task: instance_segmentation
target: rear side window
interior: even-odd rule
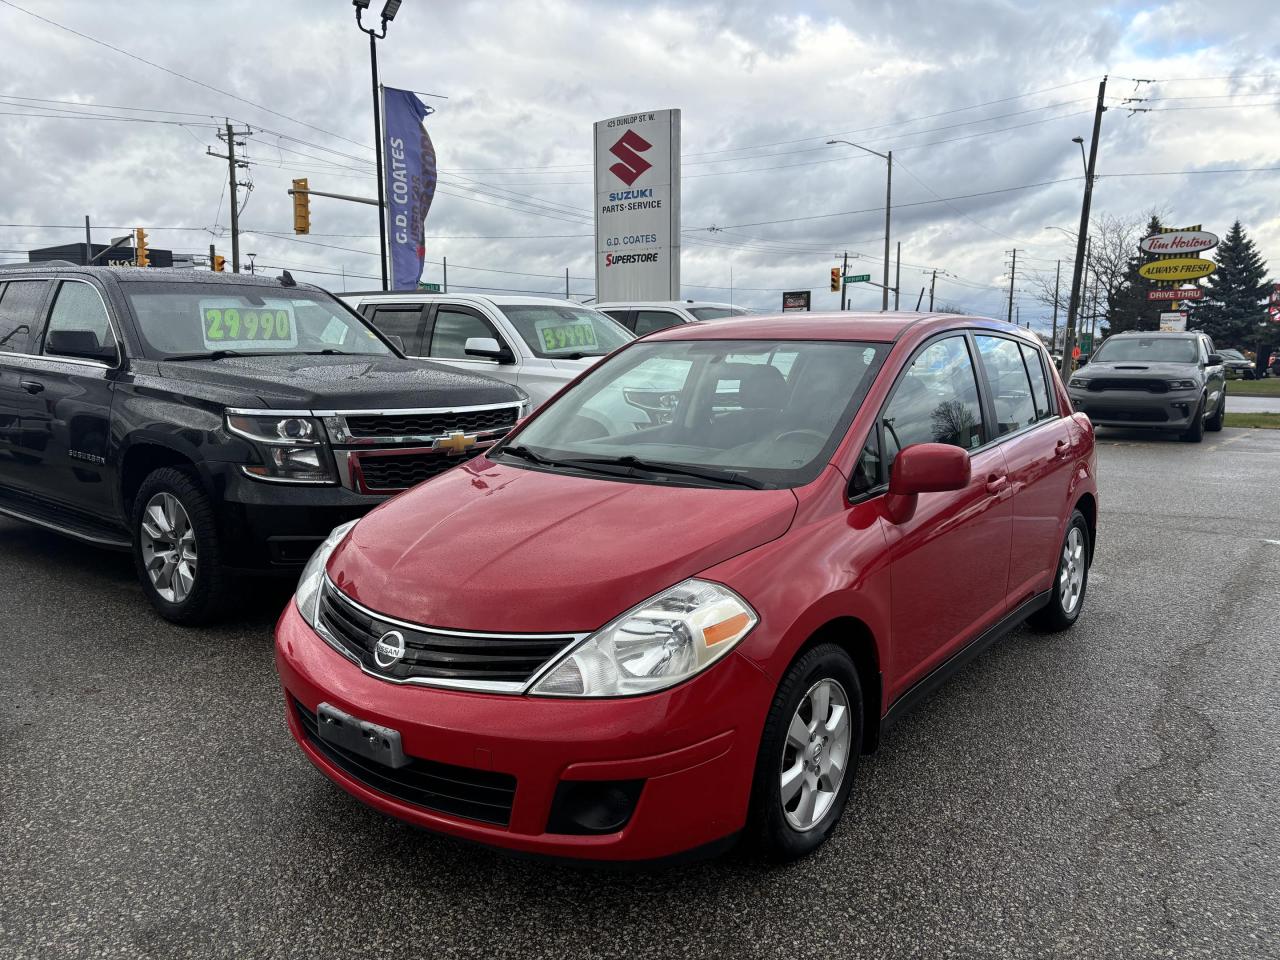
[[[900,449],[917,443],[938,442],[973,450],[983,443],[983,422],[974,368],[963,336],[952,336],[933,342],[921,352],[901,378],[882,416],[884,432],[884,461],[890,464]]]
[[[1049,400],[1050,394],[1041,352],[1032,346],[1020,344],[1031,385],[1033,400],[1035,404],[1037,419],[1045,419],[1054,415]]]
[[[9,282],[0,303],[0,352],[13,353],[31,353],[39,332],[38,314],[48,283],[43,280],[22,280]]]
[[[403,346],[403,351],[411,356],[420,354],[423,328],[423,309],[420,305],[404,304],[377,306],[367,315],[374,326],[386,337],[398,337]]]
[[[69,343],[71,338],[87,347],[116,347],[116,342],[103,301],[97,290],[88,283],[65,281],[59,287],[50,316],[45,339],[44,353],[57,355],[58,351],[55,334],[60,334],[62,339]]]
[[[1018,343],[1012,339],[977,334],[975,338],[980,359],[990,387],[996,415],[996,435],[1001,436],[1023,428],[1035,422],[1037,418],[1028,375]]]
[[[681,322],[679,317],[670,311],[656,310],[640,310],[636,312],[634,330],[636,336],[640,337],[652,332],[677,325]]]

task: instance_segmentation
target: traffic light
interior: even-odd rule
[[[295,234],[309,234],[309,207],[308,178],[301,178],[292,180],[293,186],[292,194],[293,200],[294,222]]]
[[[225,272],[225,257],[216,254],[212,258],[211,265],[213,272]]]
[[[147,235],[144,229],[140,228],[135,228],[135,265],[139,267],[145,267],[149,266],[149,251],[147,241]]]
[[[830,288],[832,292],[840,292],[842,280],[841,271],[841,267],[831,267],[831,284]]]

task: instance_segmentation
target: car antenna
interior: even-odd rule
[[[289,272],[288,270],[283,270],[282,273],[278,279],[282,286],[291,287],[297,286],[296,282]]]

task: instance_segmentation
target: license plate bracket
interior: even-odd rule
[[[327,703],[320,703],[317,708],[317,732],[320,739],[335,746],[393,769],[404,767],[410,763],[410,759],[403,752],[400,733],[394,729],[360,719]]]

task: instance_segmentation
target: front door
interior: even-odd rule
[[[487,318],[474,308],[462,304],[440,303],[435,308],[429,327],[423,353],[429,359],[472,372],[497,378],[514,385],[517,381],[518,367],[515,363],[503,363],[487,358],[470,356],[465,353],[465,342],[472,337],[497,339],[498,345],[512,350],[514,356],[520,356]]]
[[[903,523],[885,523],[891,568],[892,667],[888,693],[893,699],[1002,616],[1006,608],[1013,511],[1005,459],[999,445],[990,445],[991,436],[983,411],[969,337],[953,333],[926,344],[900,378],[881,414],[880,435],[888,465],[905,446],[923,442],[948,443],[971,451],[971,481],[963,490],[919,495],[914,515]]]

